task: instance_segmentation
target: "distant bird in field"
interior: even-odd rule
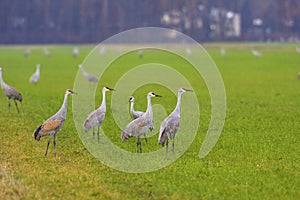
[[[186,48],[186,52],[188,56],[191,56],[192,54],[192,50],[190,48]]]
[[[6,84],[3,80],[2,75],[2,71],[3,71],[1,67],[0,68],[0,79],[1,87],[4,93],[8,99],[8,109],[10,112],[10,99],[13,99],[15,103],[18,113],[19,113],[19,109],[16,101],[17,100],[21,102],[22,102],[22,95],[13,87]]]
[[[130,105],[130,113],[133,119],[135,119],[143,115],[144,113],[145,112],[139,111],[135,111],[134,108],[134,97],[132,96],[131,95],[129,99]],[[146,132],[145,131],[144,136],[147,143],[147,141]],[[151,131],[153,130],[153,126],[152,126],[148,129]]]
[[[168,152],[168,143],[171,138],[173,138],[172,145],[172,151],[174,154],[174,141],[175,137],[180,125],[180,109],[181,99],[181,95],[186,92],[193,91],[184,88],[180,88],[178,91],[177,104],[173,112],[166,118],[165,118],[160,127],[160,131],[158,140],[159,144],[161,144],[163,147],[166,143],[166,155]]]
[[[226,55],[226,50],[223,48],[222,47],[220,51],[221,55],[221,56],[225,57]]]
[[[143,51],[141,50],[139,50],[138,53],[139,58],[143,58]]]
[[[40,77],[40,64],[37,64],[35,73],[30,77],[29,82],[35,84],[36,84]]]
[[[79,54],[79,48],[77,47],[76,46],[73,50],[72,55],[73,57],[77,57]]]
[[[101,47],[100,52],[101,55],[105,55],[106,53],[106,49],[103,45],[103,47]]]
[[[78,65],[78,66],[81,70],[84,77],[90,82],[98,82],[98,78],[95,76],[86,72],[83,67],[82,65]]]
[[[142,147],[140,139],[141,135],[145,134],[150,128],[153,128],[153,115],[151,102],[151,98],[154,97],[161,97],[161,96],[152,92],[149,92],[147,95],[147,109],[145,113],[141,116],[132,121],[122,130],[121,135],[121,139],[123,143],[124,141],[124,140],[129,138],[132,137],[137,137],[137,141],[136,145],[137,147],[137,151],[142,152]]]
[[[67,107],[68,100],[68,96],[71,94],[76,94],[75,92],[69,89],[67,89],[64,96],[64,100],[62,105],[58,112],[54,115],[48,119],[41,125],[35,130],[34,135],[35,140],[39,141],[41,138],[41,137],[49,135],[50,137],[47,144],[45,155],[46,156],[47,154],[51,138],[54,136],[53,145],[54,143],[54,155],[56,155],[56,135],[59,130],[60,130],[66,119]]]
[[[31,50],[29,48],[25,50],[23,54],[25,56],[23,57],[28,57],[30,54]]]
[[[44,54],[48,57],[52,56],[51,55],[51,52],[46,48],[44,48]]]
[[[300,47],[296,47],[297,54],[298,52],[300,55]]]
[[[98,139],[98,143],[100,143],[99,130],[100,127],[105,117],[106,111],[106,95],[105,95],[107,91],[114,91],[114,89],[107,87],[103,87],[102,92],[102,102],[99,108],[91,112],[88,116],[84,123],[84,128],[85,132],[88,132],[92,127],[93,129],[93,135],[95,134],[94,131],[94,127],[98,127],[97,135]]]
[[[300,81],[300,71],[298,74],[298,78]]]
[[[259,51],[255,50],[251,50],[252,54],[256,57],[261,57],[262,55]]]

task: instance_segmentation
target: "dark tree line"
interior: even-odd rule
[[[112,35],[128,29],[140,27],[155,26],[173,28],[185,33],[200,41],[225,40],[230,39],[222,31],[225,27],[224,13],[218,20],[212,18],[212,11],[217,10],[221,12],[232,12],[240,14],[241,18],[241,35],[232,39],[239,40],[260,40],[285,38],[292,37],[300,37],[300,0],[66,0],[62,1],[58,0],[29,0],[25,1],[13,0],[0,0],[0,43],[62,43],[99,42]],[[167,24],[162,22],[162,17],[167,13],[172,13],[171,11],[181,19],[174,24]],[[213,23],[217,23],[221,30],[219,35],[214,34],[212,27]]]

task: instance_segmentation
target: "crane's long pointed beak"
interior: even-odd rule
[[[163,97],[161,95],[155,94],[156,97]]]

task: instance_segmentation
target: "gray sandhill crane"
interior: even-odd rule
[[[46,48],[44,48],[44,54],[48,57],[52,56],[51,55],[51,52]]]
[[[143,115],[144,113],[145,112],[139,111],[135,111],[134,108],[134,97],[132,96],[131,95],[129,99],[130,105],[130,113],[133,119],[135,119]],[[145,134],[144,132],[144,136],[147,143],[147,141],[146,132]],[[148,129],[151,131],[153,130],[153,126],[152,126]]]
[[[0,66],[0,79],[1,87],[8,100],[8,109],[10,112],[10,99],[13,99],[15,103],[18,113],[19,113],[19,109],[16,101],[17,100],[21,102],[22,102],[22,95],[13,87],[8,85],[3,81],[2,74],[2,69]]]
[[[186,52],[188,56],[192,56],[192,50],[190,48],[186,48]]]
[[[30,54],[31,50],[29,48],[25,50],[23,54],[25,56],[23,57],[28,57]]]
[[[84,77],[90,82],[98,82],[98,78],[95,76],[86,72],[81,64],[77,66],[81,69],[81,70]]]
[[[262,55],[259,51],[255,50],[251,50],[252,54],[256,57],[261,57]]]
[[[143,58],[143,51],[141,50],[139,50],[138,53],[139,58]]]
[[[149,92],[147,95],[147,109],[145,113],[143,115],[136,119],[132,121],[122,130],[121,135],[121,139],[123,143],[124,141],[124,140],[129,138],[132,137],[137,137],[137,141],[136,145],[137,147],[137,151],[140,150],[138,151],[142,152],[142,147],[140,139],[141,135],[145,134],[149,129],[153,128],[153,115],[151,102],[151,98],[154,97],[161,97],[161,96],[152,92]]]
[[[225,57],[226,55],[226,50],[223,48],[222,47],[220,51],[221,55],[221,56]]]
[[[35,140],[40,141],[41,137],[49,135],[50,137],[47,144],[45,155],[46,156],[48,151],[49,145],[52,137],[54,137],[53,143],[54,145],[54,155],[56,155],[56,135],[59,130],[60,130],[66,119],[67,108],[68,96],[71,94],[76,94],[75,92],[69,89],[67,89],[64,96],[64,100],[62,105],[58,112],[54,115],[48,119],[41,125],[35,130],[34,135]]]
[[[29,82],[35,84],[36,84],[40,77],[40,64],[37,64],[35,73],[30,77]]]
[[[166,155],[168,152],[168,141],[172,138],[173,138],[172,145],[172,151],[174,154],[174,141],[175,137],[180,125],[180,109],[181,99],[181,95],[186,92],[193,91],[184,88],[180,88],[178,91],[177,104],[173,112],[166,118],[165,118],[160,127],[160,131],[158,141],[163,147],[165,143],[166,145]]]
[[[77,57],[79,54],[79,48],[77,47],[76,46],[73,50],[72,55],[73,57]]]
[[[88,132],[92,127],[93,129],[93,135],[95,134],[94,131],[94,127],[98,127],[97,135],[98,141],[98,143],[100,143],[99,130],[100,127],[105,117],[106,111],[106,99],[105,95],[107,91],[114,91],[114,89],[107,87],[103,87],[102,92],[102,102],[100,106],[95,110],[90,113],[84,123],[84,128],[85,132]]]

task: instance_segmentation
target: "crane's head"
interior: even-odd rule
[[[128,102],[134,102],[134,97],[132,96],[131,95]]]
[[[194,90],[191,90],[183,88],[179,88],[178,93],[191,92]]]
[[[67,89],[65,93],[66,94],[68,95],[73,94],[78,94],[70,89]]]
[[[110,88],[106,86],[107,87],[103,87],[102,91],[104,92],[111,91],[115,91],[115,89]]]
[[[149,92],[147,96],[150,97],[163,97],[160,95],[156,94],[152,92]]]

